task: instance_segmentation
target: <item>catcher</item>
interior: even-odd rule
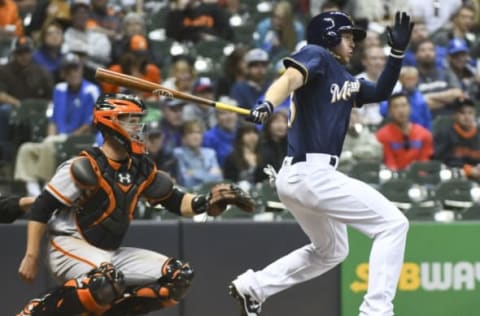
[[[83,152],[78,156],[63,163],[33,205],[29,220],[26,252],[19,268],[21,279],[32,282],[37,273],[42,237],[48,229],[49,235],[48,255],[50,272],[63,284],[42,297],[31,300],[18,315],[77,315],[83,313],[97,315],[140,315],[176,304],[182,299],[190,285],[194,274],[190,265],[182,260],[144,249],[119,247],[133,216],[138,199],[142,196],[152,204],[159,203],[172,212],[182,216],[191,216],[202,213],[218,217],[229,204],[236,204],[247,212],[253,211],[255,206],[250,196],[235,186],[228,184],[218,184],[207,195],[196,195],[183,192],[176,188],[168,174],[157,170],[154,164],[144,153],[142,116],[145,108],[144,103],[136,97],[122,94],[100,96],[95,105],[93,121],[106,140],[100,148],[93,147]]]

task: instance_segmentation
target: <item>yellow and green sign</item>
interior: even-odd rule
[[[480,222],[460,222],[448,224],[434,223],[418,223],[411,223],[408,238],[405,259],[394,303],[395,307],[395,315],[402,316],[480,316]],[[349,229],[350,253],[347,259],[342,265],[341,269],[342,291],[341,296],[342,316],[349,316],[358,315],[358,310],[367,288],[368,274],[368,260],[371,244],[371,240],[356,231]]]

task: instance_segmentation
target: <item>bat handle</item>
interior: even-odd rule
[[[235,112],[235,113],[247,116],[250,115],[250,110],[243,108],[219,102],[215,102],[215,108],[226,111]]]

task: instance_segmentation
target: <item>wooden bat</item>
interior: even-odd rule
[[[96,69],[95,77],[97,80],[107,82],[116,85],[125,87],[130,89],[157,94],[169,98],[174,98],[192,102],[203,105],[209,106],[221,110],[233,112],[243,115],[250,115],[250,110],[235,106],[207,99],[164,87],[159,84],[136,77],[116,72],[101,68]]]

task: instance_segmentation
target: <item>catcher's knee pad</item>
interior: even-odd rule
[[[193,271],[189,264],[174,258],[170,258],[164,265],[162,268],[162,277],[155,282],[135,289],[134,293],[136,297],[144,297],[155,298],[162,302],[162,306],[167,306],[177,304],[183,297],[190,286],[194,275]]]
[[[69,280],[62,286],[48,293],[40,299],[31,300],[19,315],[48,316],[76,315],[83,312],[98,313],[103,312],[109,308],[111,303],[121,296],[125,290],[123,274],[115,269],[111,264],[105,263],[92,270],[82,279],[73,279]]]

